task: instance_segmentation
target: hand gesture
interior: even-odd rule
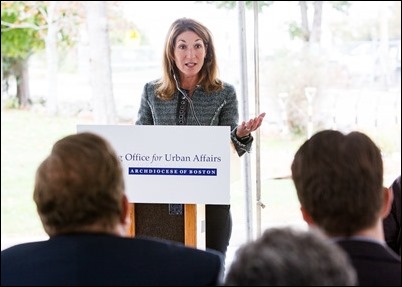
[[[258,116],[254,118],[250,119],[246,122],[247,121],[243,121],[237,128],[236,135],[238,138],[241,138],[249,136],[251,132],[252,132],[258,129],[261,125],[264,118],[266,114],[265,111]]]

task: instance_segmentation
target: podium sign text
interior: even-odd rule
[[[77,125],[77,132],[92,132],[102,136],[110,142],[117,152],[121,159],[124,173],[127,194],[130,202],[141,203],[172,203],[195,204],[230,204],[230,127],[226,126],[160,126],[138,125]]]

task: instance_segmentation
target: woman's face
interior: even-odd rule
[[[174,49],[174,55],[175,63],[180,72],[181,80],[185,79],[187,77],[192,77],[197,76],[203,65],[206,54],[206,48],[201,38],[195,33],[191,31],[187,31],[178,35]]]

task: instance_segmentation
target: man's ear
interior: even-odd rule
[[[302,205],[300,208],[302,215],[304,221],[309,225],[314,225],[314,221],[311,216],[305,209]]]
[[[122,211],[120,219],[120,222],[123,224],[127,224],[127,220],[131,220],[129,218],[129,204],[127,196],[124,194],[121,201],[122,207]]]
[[[389,188],[383,187],[384,198],[383,201],[383,205],[381,213],[382,218],[383,218],[387,217],[391,210],[392,205],[393,201],[393,192],[392,188]]]
[[[126,195],[123,195],[121,202],[122,206],[122,212],[120,217],[120,221],[122,228],[123,226],[122,234],[123,236],[127,236],[131,237],[131,226],[132,220],[130,216],[130,204]]]

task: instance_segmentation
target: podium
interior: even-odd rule
[[[169,214],[169,204],[135,203],[130,203],[129,210],[131,221],[130,227],[127,234],[132,237],[139,236],[153,237],[180,242],[187,246],[194,247],[200,249],[205,249],[205,204],[183,204],[183,215]]]
[[[93,132],[107,139],[120,157],[124,174],[127,194],[130,205],[129,210],[131,222],[128,235],[133,237],[138,236],[153,237],[181,242],[188,246],[205,249],[206,220],[205,211],[205,204],[230,204],[230,126],[177,126],[143,125],[77,125],[77,132]],[[183,209],[180,216],[168,209],[172,203],[182,205]],[[209,144],[212,138],[215,144]]]

